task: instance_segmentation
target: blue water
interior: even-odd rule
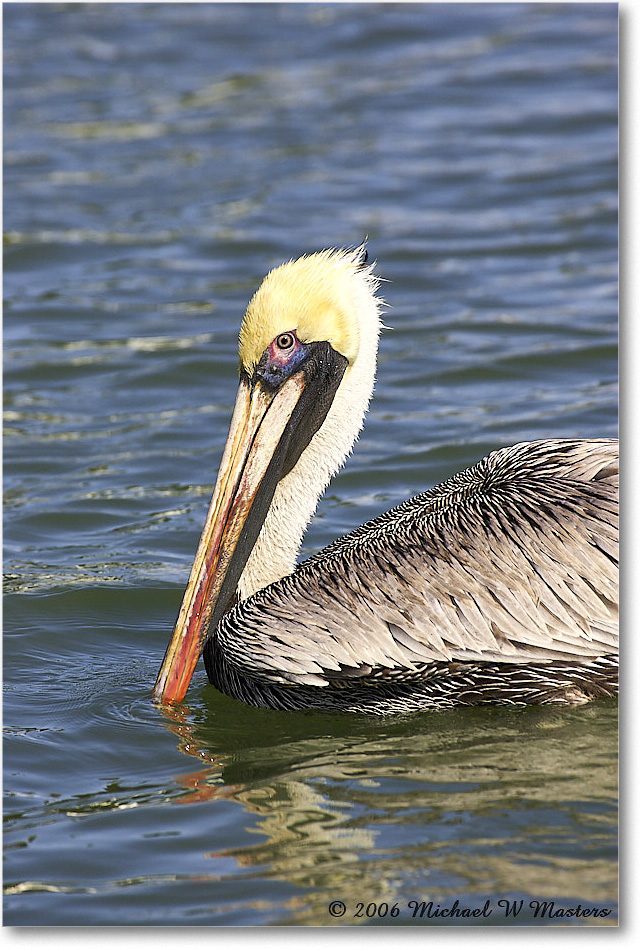
[[[236,384],[238,326],[247,301],[269,267],[305,252],[369,240],[387,302],[376,392],[360,442],[346,468],[333,482],[304,541],[303,555],[500,446],[536,438],[617,434],[617,8],[615,4],[166,4],[9,4],[4,6],[5,110],[4,770],[5,924],[436,925],[436,918],[412,918],[412,900],[492,910],[490,918],[446,919],[445,924],[546,926],[559,920],[534,917],[533,900],[605,910],[606,917],[564,918],[564,925],[613,924],[617,914],[617,706],[608,702],[571,710],[470,709],[387,720],[252,710],[215,692],[199,666],[184,705],[169,714],[150,705],[150,694],[181,600],[226,435]],[[525,900],[518,917],[505,917],[500,900]],[[346,915],[333,918],[328,908],[339,899]]]

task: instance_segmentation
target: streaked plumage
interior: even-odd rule
[[[324,252],[272,271],[250,305],[241,333],[241,402],[269,383],[271,404],[260,419],[267,419],[306,359],[314,357],[335,388],[323,418],[288,472],[288,448],[276,448],[287,460],[250,539],[238,528],[243,557],[223,547],[243,489],[219,480],[173,643],[190,627],[199,628],[208,677],[219,689],[248,703],[285,709],[322,707],[375,713],[487,703],[580,703],[617,693],[617,488],[618,454],[616,440],[557,440],[523,443],[493,453],[475,466],[353,531],[293,570],[293,560],[319,495],[355,440],[372,390],[379,321],[374,279],[356,252]],[[165,701],[179,700],[181,687],[168,687],[168,671],[179,665],[171,644],[157,684],[156,697]],[[275,343],[295,330],[298,338],[281,382],[272,377],[282,364]],[[240,439],[234,421],[221,471],[231,467],[229,446]],[[284,419],[294,418],[301,397],[293,389]],[[203,560],[218,544],[224,551],[217,559]],[[236,468],[242,480],[255,461]],[[211,595],[211,575],[222,577]],[[231,491],[227,509],[219,498]],[[262,420],[255,431],[262,433],[268,428]]]

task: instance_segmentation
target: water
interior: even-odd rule
[[[251,710],[215,692],[199,667],[185,704],[169,715],[151,706],[149,695],[180,603],[225,438],[235,390],[236,334],[245,303],[269,267],[302,252],[369,239],[388,303],[376,394],[361,441],[344,472],[334,481],[304,542],[304,554],[502,445],[536,437],[616,435],[617,255],[617,7],[613,4],[521,5],[5,5],[5,699],[5,924],[413,924],[412,901],[492,909],[492,916],[444,923],[543,925],[559,920],[534,918],[533,899],[606,910],[604,918],[564,918],[562,924],[612,924],[616,917],[616,704],[603,703],[575,710],[472,709],[386,720]],[[500,900],[524,900],[519,916],[506,918]],[[346,915],[332,918],[328,905],[343,899]]]

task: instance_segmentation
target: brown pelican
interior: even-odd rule
[[[162,703],[181,702],[201,652],[210,681],[227,694],[254,705],[285,709],[320,707],[374,713],[475,704],[576,704],[617,693],[617,495],[618,453],[616,440],[556,440],[522,443],[496,451],[471,468],[365,524],[298,566],[294,566],[302,535],[327,484],[354,446],[373,390],[380,323],[378,281],[361,248],[356,251],[324,251],[282,265],[269,273],[249,304],[239,333],[240,385],[218,477],[178,620],[155,685],[154,698]]]

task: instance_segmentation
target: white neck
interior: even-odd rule
[[[289,474],[279,482],[257,541],[249,557],[238,585],[238,595],[242,600],[293,571],[304,533],[316,509],[320,497],[353,448],[362,426],[374,386],[380,322],[379,317],[380,300],[373,295],[377,283],[367,270],[354,275],[352,304],[358,324],[360,336],[358,353],[353,363],[347,369],[323,424],[314,436]]]

